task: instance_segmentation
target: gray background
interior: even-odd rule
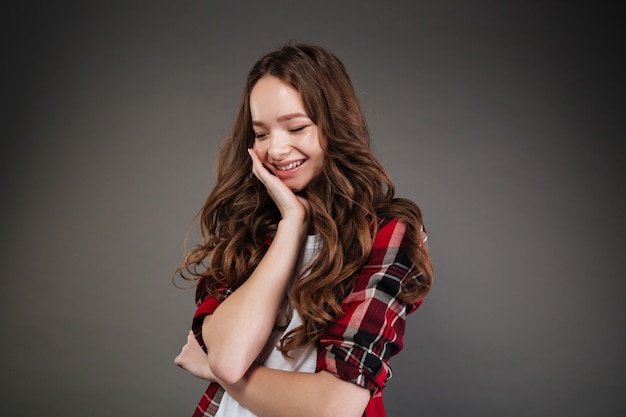
[[[0,407],[1,416],[189,416],[205,386],[173,365],[173,359],[184,342],[194,308],[193,291],[175,289],[169,278],[181,259],[186,230],[212,186],[217,146],[230,127],[248,68],[264,53],[291,39],[319,43],[337,54],[350,70],[365,110],[377,154],[397,182],[399,194],[416,200],[423,209],[437,272],[434,289],[421,309],[408,320],[405,351],[393,360],[394,375],[385,393],[389,416],[626,416],[624,281],[625,218],[622,115],[624,69],[616,61],[624,51],[616,12],[597,4],[513,1],[315,2],[185,2],[179,1],[25,2],[3,12],[5,37],[2,124],[1,292]]]

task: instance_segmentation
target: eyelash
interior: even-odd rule
[[[309,127],[306,125],[293,129],[290,129],[289,132],[293,134],[294,133],[299,133],[303,131],[306,127]]]
[[[292,129],[289,129],[288,132],[292,134],[297,134],[302,132],[310,125],[305,125],[300,127]],[[261,140],[267,137],[270,134],[263,132],[259,132],[261,133],[255,133],[254,137],[256,141],[257,140]]]

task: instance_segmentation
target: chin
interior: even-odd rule
[[[306,188],[306,185],[296,184],[286,184],[289,189],[293,192],[295,193],[299,193],[303,192]]]
[[[306,189],[305,187],[288,187],[292,192],[296,194],[300,193]]]
[[[310,182],[309,178],[288,178],[290,179],[283,180],[283,184],[293,192],[296,193],[302,193],[307,189]]]

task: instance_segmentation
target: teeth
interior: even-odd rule
[[[293,169],[301,165],[302,163],[302,161],[296,161],[298,162],[293,162],[287,165],[281,167],[277,167],[278,169],[283,171]]]

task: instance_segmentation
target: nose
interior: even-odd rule
[[[268,152],[268,156],[270,160],[275,161],[280,161],[285,159],[289,153],[290,149],[290,144],[288,135],[284,133],[280,132],[276,132],[269,137]]]

